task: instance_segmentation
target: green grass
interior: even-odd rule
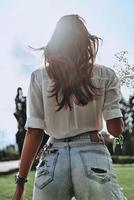
[[[121,188],[123,188],[123,191],[126,196],[128,199],[129,200],[134,200],[133,182],[134,178],[134,165],[115,165],[115,170],[116,168],[117,175]],[[11,198],[15,190],[14,177],[14,173],[9,175],[0,176],[0,199],[3,200],[11,200]],[[34,179],[34,171],[33,171],[29,173],[29,181],[26,186],[26,189],[25,200],[32,200],[32,190]]]
[[[120,187],[124,188],[123,189],[123,192],[126,196],[128,200],[134,200],[134,188],[133,190],[134,186],[133,187],[134,183],[134,163],[133,165],[129,165],[128,164],[124,165],[116,165],[116,171],[119,183],[120,183]]]

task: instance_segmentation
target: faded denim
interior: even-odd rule
[[[98,142],[91,142],[89,137],[89,133],[80,135],[70,138],[72,139],[55,139],[53,143],[42,155],[36,171],[35,178],[33,194],[33,200],[71,200],[72,197],[74,197],[78,200],[127,200],[121,191],[116,179],[115,171],[114,171],[110,154],[106,146],[102,141]]]

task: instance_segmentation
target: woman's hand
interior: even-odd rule
[[[16,190],[12,199],[13,200],[24,200],[24,185],[19,185],[19,183],[16,187]]]
[[[120,117],[118,118],[114,118],[106,121],[106,123],[107,129],[110,134],[115,137],[117,137],[121,134],[123,133],[124,129],[124,123],[122,118]]]

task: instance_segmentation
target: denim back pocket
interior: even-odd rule
[[[55,168],[57,161],[59,153],[58,150],[50,150],[49,153],[41,158],[39,163],[37,167],[36,166],[35,182],[35,186],[39,188],[40,189],[44,188],[47,185],[51,182],[52,182],[54,178],[54,174]]]
[[[110,181],[110,170],[109,155],[106,153],[100,150],[82,150],[80,151],[79,152],[80,156],[82,160],[83,165],[86,177],[87,177],[101,184],[105,183],[109,181]]]

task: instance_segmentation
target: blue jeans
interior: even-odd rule
[[[42,155],[39,163],[36,170],[34,186],[33,195],[33,200],[71,200],[72,197],[74,197],[78,200],[126,200],[126,198],[120,190],[113,167],[111,158],[108,150],[104,143],[100,140],[99,142],[92,142],[89,137],[89,133],[86,133],[73,137],[70,139],[54,139],[53,143]]]

